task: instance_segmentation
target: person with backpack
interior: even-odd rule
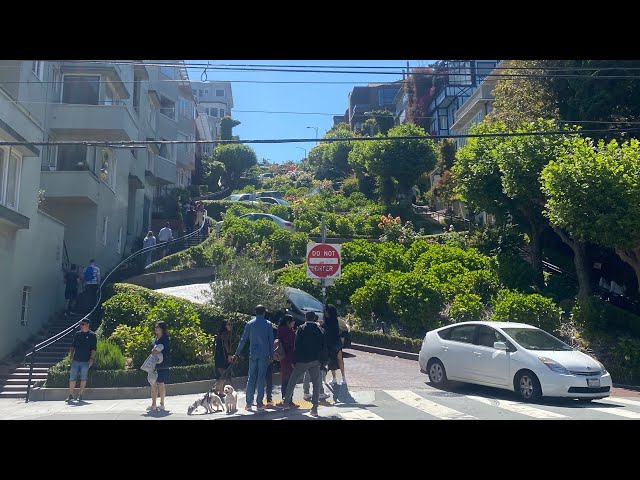
[[[95,259],[91,259],[89,265],[85,268],[83,276],[85,287],[85,291],[87,306],[90,310],[92,308],[97,300],[98,289],[101,281],[100,268],[95,263]]]
[[[281,392],[283,401],[284,401],[289,380],[293,372],[295,333],[295,321],[292,315],[285,315],[280,319],[277,334],[277,345],[274,345],[274,359],[280,362],[281,386]]]

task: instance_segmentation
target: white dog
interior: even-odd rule
[[[224,409],[222,401],[219,396],[212,391],[210,391],[201,398],[197,400],[191,405],[188,408],[187,414],[190,415],[200,406],[204,407],[207,413],[214,413],[213,406],[217,407],[215,410],[217,413],[220,409]]]
[[[237,394],[231,385],[226,385],[224,388],[226,412],[231,413],[237,411]]]

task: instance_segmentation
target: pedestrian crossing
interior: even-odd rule
[[[541,402],[532,404],[509,398],[509,392],[500,392],[495,395],[482,395],[475,392],[468,395],[432,390],[383,390],[375,391],[375,399],[366,406],[339,404],[331,409],[336,411],[336,417],[346,420],[472,420],[494,419],[515,420],[604,420],[627,419],[640,420],[640,398],[614,397],[586,402],[564,399],[545,399]],[[354,396],[357,400],[359,392],[353,392]]]

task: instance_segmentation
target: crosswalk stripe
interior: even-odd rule
[[[527,405],[507,400],[499,400],[471,395],[466,395],[466,398],[472,399],[482,403],[490,405],[509,411],[534,418],[539,419],[552,419],[567,418],[566,416],[561,414],[544,410]]]
[[[621,403],[636,406],[640,406],[640,401],[628,399],[623,397],[610,397],[606,399],[607,404],[612,402],[617,403]]]
[[[368,410],[364,409],[359,409],[340,413],[339,415],[346,420],[384,420],[383,418],[376,414]]]
[[[473,416],[460,412],[456,410],[439,404],[426,399],[411,391],[407,390],[384,390],[384,392],[399,401],[405,404],[422,411],[428,414],[444,420],[455,419],[476,419]]]
[[[631,419],[640,419],[640,413],[634,412],[630,410],[624,408],[616,408],[600,406],[593,405],[589,407],[582,407],[583,409],[595,411],[603,413],[610,414]]]

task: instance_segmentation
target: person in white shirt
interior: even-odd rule
[[[157,237],[158,243],[165,243],[169,242],[172,238],[172,231],[170,227],[170,223],[168,221],[163,229],[161,229]],[[166,256],[168,252],[167,246],[163,247],[162,257]]]
[[[157,238],[153,235],[153,231],[149,231],[146,237],[144,238],[143,243],[143,249],[144,249],[155,246],[157,242],[156,239]],[[153,252],[152,251],[148,251],[145,256],[145,267],[150,264],[152,260],[152,256]]]

